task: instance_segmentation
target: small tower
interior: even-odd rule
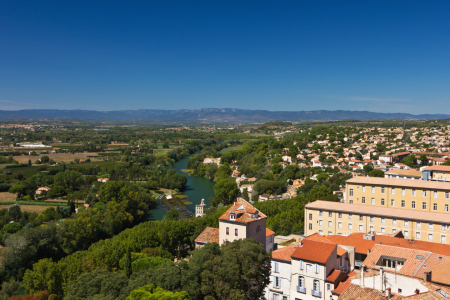
[[[195,206],[195,217],[201,217],[205,215],[204,211],[205,209],[205,203],[203,198],[201,201],[201,204]]]

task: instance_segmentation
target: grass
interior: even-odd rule
[[[68,153],[57,153],[53,154],[43,154],[46,155],[51,159],[52,159],[56,162],[67,162],[74,161],[74,159],[79,158],[77,159],[84,160],[88,158],[88,157],[97,156],[97,153],[74,153],[76,154]],[[20,155],[12,157],[20,163],[28,163],[28,160],[31,160],[33,163],[41,157],[39,156]],[[95,158],[91,158],[91,160],[95,160]]]
[[[49,207],[55,207],[54,203],[52,206],[44,205],[20,205],[21,211],[26,211],[32,213],[30,212],[35,212],[39,214]],[[9,207],[9,205],[0,205],[0,210],[3,209],[8,209]]]
[[[223,154],[228,153],[228,152],[242,149],[242,145],[238,145],[238,146],[227,147],[227,148],[221,150],[220,153]]]
[[[6,202],[15,201],[16,197],[16,195],[8,192],[0,192],[0,202]]]

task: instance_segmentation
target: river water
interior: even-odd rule
[[[185,158],[175,163],[173,167],[177,173],[187,176],[187,181],[186,190],[182,193],[187,196],[188,196],[188,200],[194,204],[185,206],[190,210],[195,213],[195,205],[199,204],[201,203],[201,199],[205,199],[205,203],[207,208],[209,208],[209,198],[213,195],[214,191],[214,185],[215,183],[203,177],[192,176],[188,176],[187,173],[180,171],[188,168],[186,165],[190,155]],[[155,209],[152,209],[147,212],[147,220],[161,220],[166,213],[167,209],[163,205],[162,203],[159,203]]]

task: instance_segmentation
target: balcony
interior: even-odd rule
[[[321,291],[312,289],[311,292],[312,295],[317,297],[321,297]]]
[[[297,292],[302,293],[306,293],[306,287],[301,286],[297,286]]]

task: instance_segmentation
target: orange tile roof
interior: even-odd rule
[[[431,252],[422,251],[413,249],[408,249],[397,247],[385,245],[375,245],[372,250],[372,251],[366,258],[362,264],[368,267],[374,269],[378,269],[381,267],[376,264],[382,256],[406,259],[403,265],[400,269],[395,272],[402,275],[413,276],[422,265],[431,253]],[[389,271],[389,268],[385,268],[386,271]]]
[[[374,289],[368,288],[363,288],[358,285],[352,284],[348,284],[344,292],[340,294],[339,300],[385,300],[386,298],[383,292]],[[404,298],[400,296],[392,293],[391,300],[398,300]],[[333,291],[334,292],[342,286],[342,282],[338,287],[338,288]]]
[[[275,259],[279,260],[288,261],[290,262],[292,254],[299,245],[297,244],[295,245],[287,246],[276,250],[272,252],[272,258]]]
[[[317,233],[315,233],[311,235],[304,238],[305,239],[319,241],[336,244],[337,243],[335,243],[326,237],[323,236]],[[348,251],[338,246],[337,251],[337,255],[340,256],[341,256],[348,252]]]
[[[267,228],[266,229],[266,237],[270,236],[275,234],[275,232]]]
[[[440,171],[445,171],[450,172],[450,166],[439,165],[435,165],[433,166],[429,166],[424,168],[423,170],[427,170]]]
[[[300,246],[290,255],[294,258],[325,264],[326,263],[335,250],[337,246],[335,244],[311,240],[304,239],[301,246]]]
[[[305,208],[318,210],[346,212],[356,214],[361,214],[379,216],[388,216],[399,219],[437,222],[445,224],[449,224],[450,220],[449,218],[450,214],[446,213],[437,213],[425,211],[416,211],[407,209],[382,207],[366,205],[362,205],[345,203],[317,200],[304,206]],[[419,182],[419,180],[407,180],[412,181]],[[391,180],[400,180],[398,179],[388,179]]]
[[[355,177],[348,180],[347,179],[347,183],[356,184],[366,184],[390,186],[398,186],[415,188],[419,189],[422,188],[429,189],[446,190],[450,190],[450,183],[446,182],[427,181],[421,180],[400,179],[386,178],[370,177],[366,177],[358,176],[360,177]]]
[[[208,243],[214,242],[219,243],[219,229],[217,228],[208,227],[204,229],[204,230],[195,240],[195,242]]]
[[[423,265],[420,269],[416,271],[415,276],[421,278],[423,277],[424,272],[431,272],[431,281],[436,282],[442,284],[450,285],[450,278],[449,274],[450,266],[450,256],[446,256],[437,254],[431,254],[426,260]]]
[[[336,269],[332,271],[330,275],[328,275],[328,276],[325,280],[325,281],[334,282],[336,281],[341,274],[345,273],[347,273],[340,270],[336,270]]]
[[[267,218],[267,216],[260,212],[249,203],[245,200],[242,198],[238,198],[236,202],[220,217],[219,216],[219,220],[230,220],[230,216],[231,212],[236,214],[236,219],[234,222],[246,223],[262,219]],[[255,214],[256,212],[258,216],[258,218],[252,218],[251,214]]]

